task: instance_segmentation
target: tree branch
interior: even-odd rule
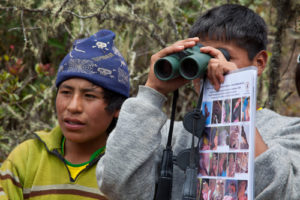
[[[291,54],[290,55],[290,56],[287,66],[285,70],[282,74],[282,77],[285,75],[288,70],[293,57],[293,55],[294,55],[297,44],[297,40],[294,40]]]
[[[65,7],[66,6],[69,1],[70,0],[65,0],[61,6],[55,14],[54,17],[56,18],[62,10],[64,6]]]
[[[27,39],[26,32],[24,24],[23,15],[23,10],[21,10],[21,16],[20,14],[21,22],[22,29],[24,40],[24,46],[25,50],[27,46],[27,41],[28,43]]]
[[[15,6],[11,7],[0,7],[0,10],[4,10],[8,12],[11,11],[9,12],[18,11],[24,11],[34,13],[50,14],[51,14],[51,10],[47,9],[34,9],[22,7],[18,7]]]

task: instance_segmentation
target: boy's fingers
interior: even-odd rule
[[[208,78],[216,90],[219,90],[220,86],[220,80],[217,78],[223,74],[220,74],[220,69],[217,68],[219,67],[218,63],[211,63],[209,68],[207,69],[209,69],[208,74]]]
[[[223,68],[224,74],[226,74],[230,72],[231,71],[238,69],[238,68],[235,64],[231,62],[232,63],[228,63],[226,66],[226,67]]]
[[[201,47],[200,50],[201,52],[209,54],[213,57],[217,59],[226,60],[226,59],[221,51],[213,47],[209,46],[204,46],[206,47]]]
[[[179,52],[185,49],[185,48],[189,48],[195,46],[195,45],[199,40],[199,38],[195,37],[197,38],[189,38],[184,40],[178,41],[173,44],[172,45],[165,48],[161,50],[152,56],[151,59],[152,64],[154,64],[158,59],[174,53]]]
[[[211,70],[212,70],[209,66],[207,69],[207,77],[211,84],[214,85],[214,82],[212,78],[212,74]]]
[[[199,38],[197,37],[193,37],[195,38],[188,38],[177,42],[180,42],[178,43],[183,42],[197,42],[195,43],[199,42]]]
[[[151,61],[153,64],[159,59],[173,53],[181,51],[185,48],[184,47],[183,45],[178,45],[172,44],[174,45],[165,48],[161,50],[155,54],[151,57]]]
[[[175,90],[175,89],[180,87],[188,82],[189,81],[182,78],[183,77],[178,77],[178,78],[166,81],[162,81],[157,78],[154,73],[154,65],[157,60],[168,55],[179,52],[187,48],[194,47],[199,40],[199,38],[189,38],[187,39],[178,41],[171,45],[161,50],[154,54],[151,58],[150,71],[148,75],[148,78],[145,85],[154,89],[165,95],[170,92]]]
[[[217,71],[216,74],[216,79],[217,79],[219,84],[222,84],[224,81],[224,74],[223,67],[222,69]]]

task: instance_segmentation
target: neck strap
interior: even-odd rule
[[[67,164],[73,167],[78,167],[83,166],[89,163],[93,160],[98,156],[102,154],[104,154],[106,146],[103,146],[92,154],[89,161],[78,164],[74,164],[65,159],[64,159],[66,163]],[[61,150],[63,157],[64,155],[65,140],[66,140],[64,136],[63,135],[61,146]]]

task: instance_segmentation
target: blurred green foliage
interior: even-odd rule
[[[0,0],[0,7],[0,149],[0,164],[14,146],[31,137],[34,131],[42,129],[51,129],[56,123],[55,110],[54,106],[56,90],[54,84],[56,71],[60,62],[70,49],[75,39],[87,37],[101,29],[112,29],[116,34],[116,45],[125,58],[130,68],[131,80],[131,95],[136,95],[138,85],[146,83],[148,68],[151,55],[167,45],[176,41],[187,37],[189,28],[197,16],[212,7],[226,3],[238,3],[249,7],[261,15],[268,23],[270,31],[269,36],[271,45],[275,29],[274,24],[275,13],[272,1],[262,0],[229,0],[225,1],[195,0],[96,0],[92,1],[76,0],[28,0],[24,1],[16,0]],[[195,105],[196,96],[190,84],[180,90],[180,97],[177,110],[177,118],[181,119],[184,114]],[[265,73],[260,80],[260,94],[258,100],[262,105],[267,98],[265,92],[268,87],[268,77]],[[285,38],[286,52],[284,56],[293,58],[294,54],[288,46],[297,39],[291,37],[287,34]],[[293,73],[286,74],[291,90],[282,89],[278,102],[282,103],[281,97],[293,90]],[[170,101],[168,101],[164,109],[169,114]],[[298,4],[294,0],[292,5],[296,8]],[[299,51],[299,45],[292,51]],[[288,111],[283,114],[296,114]],[[286,64],[289,60],[282,60]],[[289,28],[295,28],[292,24]],[[292,105],[288,101],[286,105]]]

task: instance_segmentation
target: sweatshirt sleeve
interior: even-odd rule
[[[155,187],[156,165],[162,147],[160,130],[165,123],[167,119],[166,115],[162,111],[162,104],[166,101],[166,97],[151,88],[144,86],[140,86],[137,96],[127,99],[122,106],[116,127],[107,140],[105,155],[100,160],[97,165],[96,172],[97,180],[101,193],[109,199],[119,200],[124,199],[153,199]]]
[[[21,200],[23,199],[23,189],[24,177],[26,170],[26,164],[28,152],[28,146],[29,142],[25,141],[19,145],[11,152],[7,158],[3,163],[1,166],[0,171],[0,200],[16,199]]]
[[[298,192],[300,185],[300,176],[299,172],[300,160],[300,156],[299,152],[300,146],[300,118],[294,117],[288,117],[282,116],[270,110],[264,109],[262,111],[258,111],[256,125],[265,142],[268,146],[268,150],[255,159],[255,192],[256,200],[268,200],[279,199],[283,200],[287,199],[296,200],[300,199],[300,193]]]
[[[22,186],[19,180],[18,173],[16,168],[11,160],[6,160],[1,167],[0,172],[0,200],[17,199],[23,199]]]

